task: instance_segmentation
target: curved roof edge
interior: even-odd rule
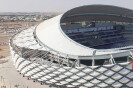
[[[63,17],[62,18],[76,14],[85,13],[102,13],[113,14],[117,14],[122,15],[129,16],[133,17],[133,10],[126,8],[117,6],[109,5],[94,4],[92,5],[86,5],[73,8],[64,13]]]
[[[88,47],[85,47],[75,42],[71,39],[69,39],[65,33],[64,34],[61,28],[60,23],[60,22],[63,17],[67,12],[62,15],[60,15],[45,21],[39,24],[36,28],[35,32],[37,37],[42,43],[46,45],[52,49],[56,51],[70,55],[85,56],[91,56],[93,55],[93,51],[94,51],[96,50]],[[114,53],[126,52],[129,50],[116,50],[113,49],[109,50],[98,50],[96,54],[99,55]]]
[[[36,35],[40,41],[49,47],[59,52],[65,53],[66,54],[82,56],[86,56],[90,55],[88,56],[92,55],[92,54],[94,50],[90,48],[90,49],[77,44],[78,43],[75,43],[69,39],[65,37],[61,31],[60,26],[60,19],[62,16],[63,15],[58,15],[60,16],[57,16],[51,19],[45,21],[40,24],[36,27]]]

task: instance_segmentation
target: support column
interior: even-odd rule
[[[112,64],[116,64],[114,58],[112,54],[110,54],[110,58],[111,56],[110,60]]]
[[[96,50],[94,50],[93,53],[92,62],[92,66],[95,66],[95,61],[94,57],[95,59]]]

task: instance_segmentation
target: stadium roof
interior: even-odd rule
[[[133,11],[124,8],[112,6],[100,5],[90,5],[88,6],[84,6],[75,8],[71,10],[70,10],[62,15],[57,16],[51,19],[45,21],[40,24],[36,27],[36,29],[35,33],[39,41],[46,46],[47,46],[52,49],[58,52],[60,52],[71,55],[84,56],[91,56],[93,55],[93,51],[95,51],[95,49],[87,47],[84,46],[76,42],[69,38],[68,37],[62,30],[61,28],[61,24],[60,24],[62,20],[63,20],[67,17],[74,15],[88,13],[99,13],[114,14],[118,14],[124,16],[133,16]],[[116,50],[110,49],[112,50],[105,51],[97,50],[97,55],[100,55],[113,53],[124,52],[128,50]],[[133,21],[133,19],[130,19],[126,21]],[[71,21],[75,21],[75,19],[71,19]],[[113,19],[109,17],[108,17],[108,19]],[[100,19],[101,19],[101,17],[99,17]],[[104,20],[104,18],[102,18],[102,19]]]
[[[81,46],[75,43],[74,43],[66,37],[66,36],[63,32],[60,27],[60,17],[63,15],[59,15],[59,16],[52,18],[54,19],[50,19],[46,21],[45,21],[37,26],[36,33],[37,36],[40,41],[44,44],[51,48],[60,52],[61,52],[73,55],[87,55],[92,53],[92,49],[89,49],[85,47],[81,47]]]
[[[93,21],[113,21],[126,22],[133,23],[133,10],[128,9],[120,7],[115,6],[103,5],[85,5],[87,6],[83,6],[72,9],[65,13],[62,18],[63,19],[62,22],[67,22],[72,21],[70,22],[77,21],[81,21],[85,20],[86,22],[86,20]]]

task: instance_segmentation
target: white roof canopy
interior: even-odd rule
[[[87,6],[81,7],[74,9],[71,10],[62,15],[60,15],[45,21],[40,24],[36,27],[35,33],[38,40],[43,44],[49,48],[50,48],[55,51],[66,54],[70,55],[83,56],[93,56],[93,51],[95,51],[95,49],[84,46],[76,42],[71,39],[62,31],[60,23],[62,20],[62,19],[64,20],[65,18],[70,16],[74,14],[78,14],[84,12],[82,13],[87,13],[88,9],[90,12],[97,13],[95,12],[99,11],[103,13],[107,13],[106,12],[110,14],[119,14],[120,16],[124,13],[126,14],[123,15],[127,17],[130,16],[131,18],[133,11],[131,10],[130,10],[123,8],[111,6],[93,5],[95,6],[91,5],[93,6]],[[126,46],[125,49],[126,50],[118,49],[113,49],[107,50],[109,49],[102,50],[98,50],[96,51],[96,55],[101,55],[107,56],[105,55],[115,54],[117,58],[118,57],[121,56],[120,53],[126,52],[128,53],[123,56],[125,56],[129,53],[129,49],[126,49]],[[103,11],[103,9],[101,9],[105,7],[109,7]],[[96,9],[94,10],[92,10],[88,7],[94,8],[92,9]],[[96,8],[98,7],[103,7],[101,8]],[[100,9],[101,10],[96,10],[98,9]],[[117,8],[117,10],[114,9]],[[84,9],[87,8],[86,10]],[[127,13],[124,12],[129,12]],[[101,57],[104,58],[103,56]],[[113,7],[113,11],[112,9]],[[106,56],[105,58],[107,58]],[[132,19],[131,20],[132,22]]]
[[[68,39],[68,38],[63,32],[60,27],[60,19],[62,15],[60,15],[58,16],[43,22],[37,26],[36,33],[36,35],[41,42],[51,48],[55,50],[66,54],[75,55],[87,56],[90,55],[88,56],[92,55],[93,49],[90,48],[89,50],[88,48],[73,42],[72,40]]]

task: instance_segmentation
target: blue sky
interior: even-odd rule
[[[112,5],[124,7],[128,8],[133,9],[133,0],[0,0],[0,12],[63,12],[68,10],[74,7],[85,5],[97,4],[101,4]]]

